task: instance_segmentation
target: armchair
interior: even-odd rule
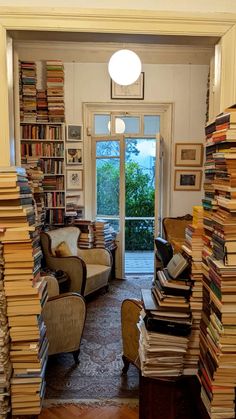
[[[129,368],[130,363],[134,364],[135,366],[139,368],[139,355],[138,351],[139,347],[139,331],[137,325],[139,320],[140,312],[143,308],[141,300],[131,299],[126,299],[122,302],[121,311],[121,327],[122,335],[123,353],[122,358],[124,365],[122,370],[122,374],[126,374]]]
[[[66,272],[70,278],[70,291],[74,292],[79,292],[81,295],[86,296],[95,291],[103,287],[107,287],[111,269],[112,261],[110,252],[106,249],[101,248],[85,249],[80,249],[77,245],[80,233],[79,228],[71,226],[72,227],[65,227],[41,233],[41,243],[46,265],[49,269],[56,270],[60,269]]]
[[[42,314],[46,327],[49,344],[49,349],[48,354],[50,355],[65,352],[71,352],[73,355],[75,363],[78,364],[79,348],[84,326],[86,314],[86,307],[84,299],[81,295],[74,293],[59,294],[59,287],[56,279],[52,276],[45,276],[48,286],[48,295],[49,297],[43,309]]]

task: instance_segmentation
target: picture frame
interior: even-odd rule
[[[202,171],[200,170],[175,170],[174,183],[174,190],[177,191],[200,191],[201,189],[202,175]]]
[[[78,169],[74,169],[76,170],[67,170],[66,175],[66,183],[67,189],[74,190],[82,190],[83,188],[83,171]]]
[[[144,72],[142,72],[137,80],[132,84],[127,86],[123,86],[116,83],[111,79],[111,99],[123,99],[127,100],[131,99],[132,100],[136,99],[139,100],[143,100],[144,98]]]
[[[190,167],[198,167],[202,166],[203,158],[203,144],[201,143],[176,143],[175,146],[175,166]]]
[[[82,125],[72,124],[68,124],[66,127],[66,140],[69,141],[82,141],[83,139],[83,129]]]
[[[79,144],[75,145],[67,146],[65,151],[66,153],[66,164],[69,165],[82,165],[83,163],[83,148],[82,144]]]

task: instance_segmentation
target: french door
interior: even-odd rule
[[[149,250],[152,258],[152,268],[154,257],[154,237],[159,229],[157,212],[161,205],[159,184],[161,179],[157,175],[158,160],[158,156],[160,145],[160,141],[156,134],[159,129],[159,117],[155,115],[147,115],[142,119],[147,132],[149,123],[149,132],[144,136],[144,128],[142,134],[138,136],[140,127],[140,115],[132,116],[95,115],[95,131],[99,134],[92,137],[93,155],[95,164],[94,177],[94,202],[95,218],[109,221],[116,232],[118,248],[116,254],[116,277],[121,278],[125,277],[125,270],[128,269],[125,259],[129,252],[144,252]],[[109,132],[102,135],[99,130],[104,130],[101,123],[102,119]],[[118,132],[123,128],[124,133]],[[120,126],[116,124],[119,119]]]

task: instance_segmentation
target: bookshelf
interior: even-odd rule
[[[36,123],[21,122],[20,127],[21,159],[21,165],[24,166],[30,163],[30,161],[37,161],[43,173],[43,178],[42,182],[45,212],[45,224],[55,226],[64,225],[65,209],[65,125],[59,122],[57,123],[36,122]]]

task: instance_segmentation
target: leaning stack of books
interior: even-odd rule
[[[62,61],[58,60],[51,60],[46,62],[46,70],[47,78],[46,82],[47,86],[47,92],[48,112],[49,122],[64,122],[65,118],[64,105],[64,67]]]
[[[200,325],[201,319],[203,291],[202,282],[202,253],[203,243],[202,239],[203,231],[203,206],[193,206],[193,219],[192,224],[187,226],[185,233],[185,242],[181,249],[191,258],[191,264],[190,262],[191,270],[190,277],[193,282],[192,292],[190,299],[190,304],[192,315],[192,330],[189,339],[188,351],[185,358],[184,375],[193,375],[197,373],[198,369],[198,362],[200,350]]]
[[[234,389],[236,385],[236,307],[236,288],[235,284],[236,266],[236,220],[235,187],[236,160],[234,155],[236,151],[236,108],[229,108],[217,117],[215,123],[215,130],[212,135],[212,142],[215,146],[213,157],[215,164],[215,176],[213,181],[214,197],[217,203],[217,208],[211,215],[211,237],[209,241],[209,247],[211,246],[209,253],[203,253],[204,265],[203,311],[201,324],[200,343],[200,353],[199,374],[201,382],[201,396],[209,415],[212,419],[223,418],[235,418],[235,400]]]
[[[4,289],[4,269],[3,246],[0,242],[0,327],[1,331],[0,338],[0,406],[1,418],[6,419],[10,410],[10,380],[12,371],[12,367],[10,361],[10,341],[9,328],[7,316],[7,308],[6,297]],[[4,233],[4,229],[1,228],[0,231]]]
[[[94,222],[90,220],[82,219],[75,219],[72,224],[78,227],[80,231],[80,233],[78,243],[78,247],[81,248],[93,248],[94,246]]]
[[[190,279],[179,276],[177,279],[178,272],[173,267],[173,261],[168,264],[166,269],[157,272],[157,277],[151,290],[150,289],[142,290],[142,297],[144,305],[144,311],[141,315],[140,321],[138,325],[140,332],[140,340],[139,351],[142,374],[148,376],[155,378],[162,377],[177,377],[183,374],[184,370],[184,360],[187,352],[189,340],[189,335],[191,331],[192,319],[189,300],[191,292],[192,283]],[[183,257],[180,255],[178,263],[178,270],[181,264],[181,270],[187,263],[182,264]],[[174,256],[175,262],[178,256]],[[173,277],[170,276],[174,272]]]
[[[36,93],[36,84],[37,80],[36,75],[36,63],[29,61],[21,61],[21,72],[22,92],[23,112],[23,116],[22,120],[25,122],[36,122],[37,118]]]
[[[35,218],[33,206],[28,201],[32,196],[24,168],[9,167],[0,169],[0,224],[4,227],[0,235],[0,240],[3,245],[4,269],[4,286],[7,302],[7,313],[10,329],[11,344],[10,349],[10,358],[13,368],[13,376],[11,380],[11,402],[13,415],[25,415],[29,414],[36,415],[40,413],[42,401],[45,389],[44,375],[46,366],[48,342],[46,336],[46,329],[41,316],[42,308],[47,298],[47,290],[46,281],[40,275],[42,253],[39,244],[39,237],[35,229]]]

